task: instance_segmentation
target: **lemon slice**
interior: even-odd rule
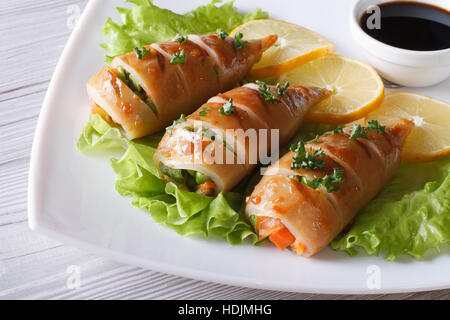
[[[265,52],[261,60],[255,65],[250,73],[250,77],[263,78],[281,74],[291,70],[321,56],[331,53],[334,49],[334,45],[322,36],[308,29],[285,21],[268,19],[250,21],[239,26],[232,31],[230,35],[233,36],[241,32],[246,40],[262,38],[275,33],[278,37],[278,41],[270,48]]]
[[[380,106],[384,96],[384,86],[382,81],[375,70],[370,66],[360,61],[340,55],[333,54],[321,57],[306,64],[279,77],[278,81],[283,82],[288,81],[292,84],[296,84],[304,86],[324,87],[332,91],[331,97],[321,102],[312,108],[306,117],[308,121],[330,124],[339,124],[348,123],[359,119],[365,116]]]
[[[403,150],[403,159],[409,161],[429,161],[437,159],[450,153],[450,104],[425,96],[414,93],[404,92],[393,92],[385,96],[383,103],[378,109],[368,115],[366,119],[367,121],[375,119],[384,124],[388,124],[393,121],[403,118],[414,121],[415,127],[407,138]]]

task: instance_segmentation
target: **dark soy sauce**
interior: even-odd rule
[[[406,1],[396,1],[384,3],[379,5],[381,15],[380,24],[380,29],[375,28],[371,29],[368,27],[373,27],[374,12],[364,13],[360,20],[360,25],[365,32],[372,37],[386,44],[396,47],[404,49],[420,51],[427,51],[440,50],[450,48],[450,12],[442,8],[423,3]],[[369,18],[369,24],[367,23]]]

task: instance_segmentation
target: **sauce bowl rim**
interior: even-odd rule
[[[352,15],[351,22],[353,25],[355,31],[357,30],[364,39],[365,41],[371,43],[373,47],[376,45],[381,47],[384,49],[389,51],[394,54],[401,54],[411,56],[421,56],[426,57],[440,55],[450,54],[450,48],[435,50],[422,51],[416,50],[405,49],[393,46],[385,43],[381,41],[374,38],[365,32],[360,25],[360,19],[363,13],[371,5],[375,5],[383,3],[394,2],[415,2],[427,4],[430,4],[443,10],[448,12],[449,11],[436,3],[438,1],[410,0],[359,0],[354,2],[351,12]],[[366,9],[361,8],[364,2],[368,3]]]

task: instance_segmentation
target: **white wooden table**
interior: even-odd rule
[[[352,296],[334,295],[320,295],[267,291],[221,285],[177,277],[129,266],[87,253],[46,238],[30,231],[27,224],[27,180],[30,151],[36,123],[46,89],[60,54],[69,36],[77,15],[84,7],[88,0],[1,0],[0,5],[0,190],[0,299],[214,299],[388,299],[450,299],[450,290],[409,294]],[[81,288],[69,289],[67,285],[70,280],[70,269],[73,265],[81,267]],[[26,59],[27,54],[34,59]]]

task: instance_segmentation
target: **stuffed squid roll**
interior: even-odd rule
[[[275,164],[269,168],[246,202],[245,215],[251,220],[260,239],[267,237],[282,250],[289,246],[299,255],[311,256],[325,247],[349,224],[356,215],[383,187],[394,174],[400,163],[402,145],[414,125],[409,120],[399,120],[386,127],[380,126],[377,121],[372,121],[367,128],[356,125],[329,132],[305,144],[301,142],[291,147],[291,151],[285,155]]]
[[[242,81],[254,64],[260,60],[262,53],[276,42],[277,36],[273,35],[260,40],[253,40],[244,42],[231,37],[221,37],[215,35],[190,35],[165,42],[153,44],[114,58],[110,68],[104,68],[87,83],[87,89],[94,111],[103,115],[107,114],[109,120],[121,126],[126,136],[131,139],[138,138],[158,131],[169,125],[182,114],[189,114],[217,93],[231,89],[237,82]],[[129,100],[125,91],[130,91],[135,94]]]
[[[285,144],[299,127],[310,107],[329,96],[329,90],[318,88],[307,88],[299,86],[279,87],[261,84],[247,84],[211,98],[195,112],[187,117],[182,117],[169,127],[159,145],[154,157],[155,164],[166,178],[186,187],[192,191],[196,191],[211,196],[223,190],[230,190],[254,168],[260,160],[261,154],[270,155],[272,138],[270,129],[279,129],[279,144]]]

